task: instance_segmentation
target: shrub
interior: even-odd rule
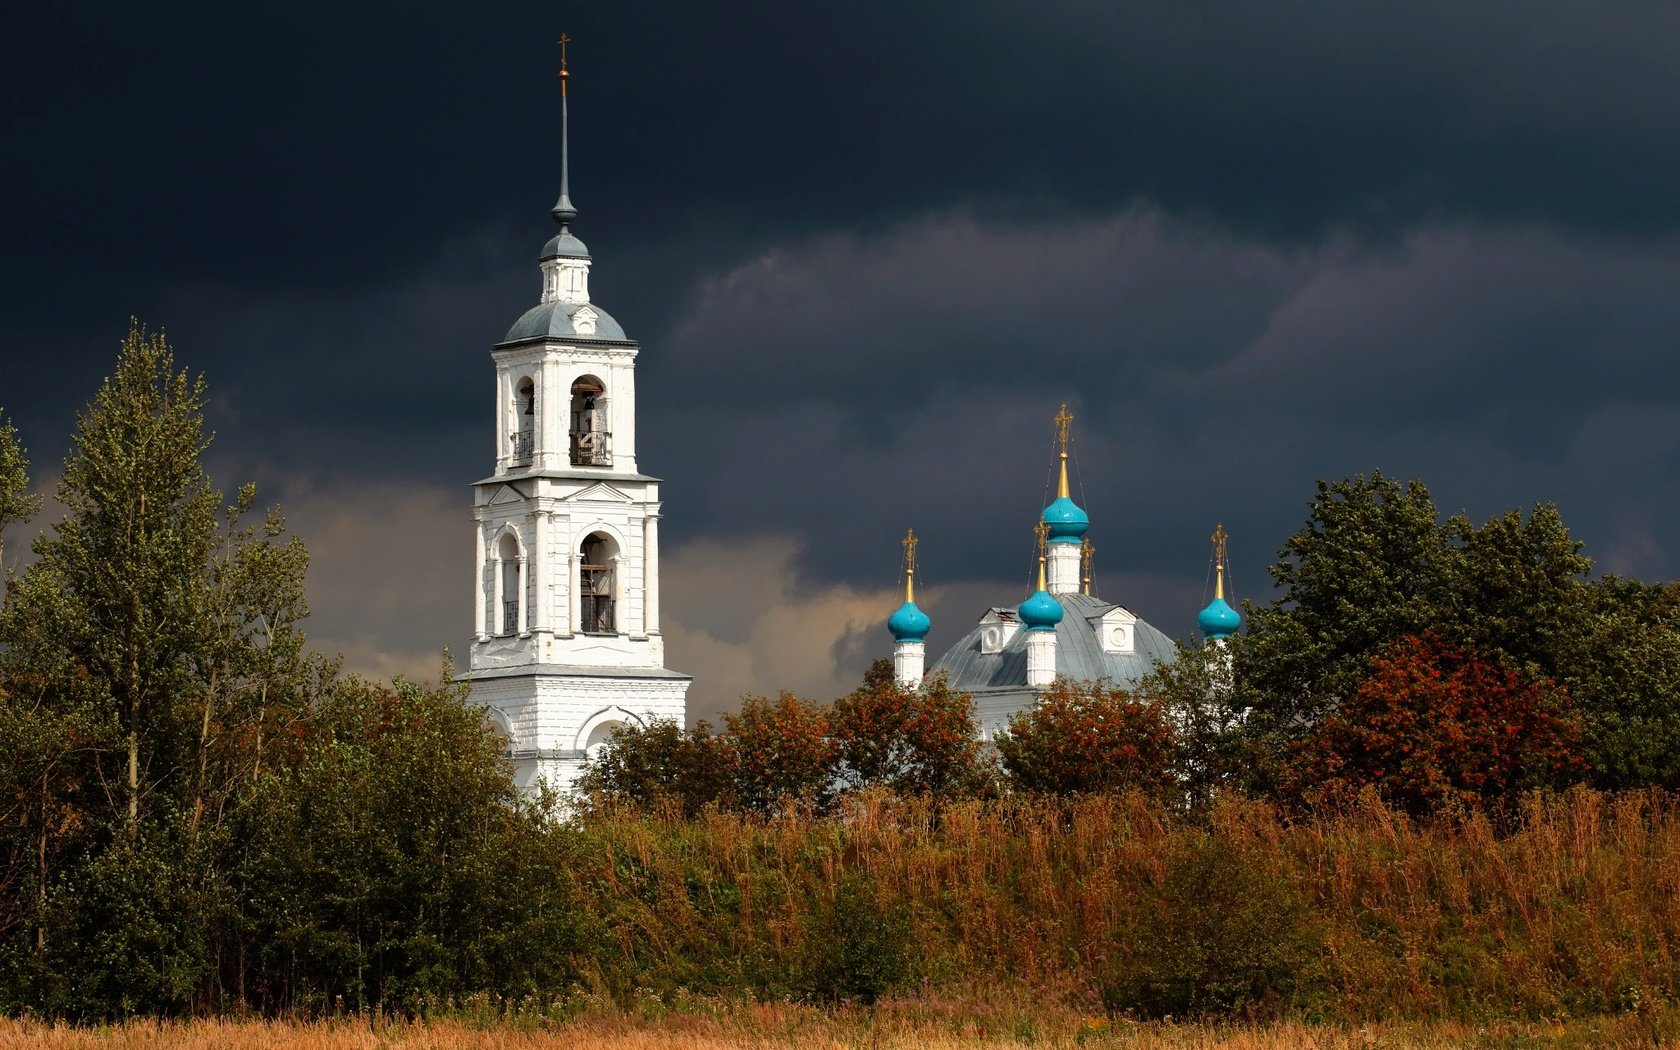
[[[1507,801],[1526,788],[1556,784],[1582,772],[1585,763],[1573,753],[1580,733],[1570,713],[1567,693],[1428,635],[1401,640],[1374,662],[1373,670],[1337,708],[1296,745],[1286,795],[1310,801],[1349,801],[1368,785],[1389,803],[1414,813],[1431,810],[1450,801]]]
[[[724,716],[734,754],[734,788],[738,804],[747,809],[766,813],[790,801],[809,801],[822,808],[831,796],[835,773],[836,747],[829,735],[829,715],[822,705],[809,703],[784,690],[775,703],[759,696],[744,697],[739,711]]]
[[[1161,798],[1173,788],[1174,730],[1162,703],[1136,700],[1123,690],[1095,682],[1076,683],[1060,677],[1040,697],[1033,708],[1010,717],[1008,732],[996,742],[1006,770],[1016,786],[1025,790],[1068,795],[1104,791],[1140,790]]]
[[[819,913],[805,944],[806,991],[814,998],[827,1001],[851,1000],[868,1006],[904,980],[909,968],[910,948],[909,922],[903,904],[887,905],[865,873],[854,869],[845,873],[836,887],[832,903]]]
[[[1208,1015],[1233,1012],[1258,1013],[1290,999],[1304,982],[1319,951],[1319,936],[1304,896],[1260,862],[1213,835],[1187,835],[1175,839],[1162,878],[1141,888],[1134,904],[1137,911],[1100,980],[1099,992],[1109,1012],[1131,1012],[1147,1018]]]
[[[972,700],[968,693],[951,691],[942,672],[925,680],[919,688],[907,689],[895,683],[891,662],[879,659],[869,670],[860,688],[834,702],[830,720],[842,781],[850,788],[883,787],[903,794],[968,795],[978,790],[987,779],[980,760],[981,745],[972,715]]]
[[[670,801],[687,817],[695,817],[710,803],[728,804],[732,800],[736,752],[727,739],[712,734],[709,724],[703,721],[687,732],[673,720],[654,720],[645,726],[622,726],[616,729],[598,755],[588,761],[573,790],[583,804],[600,801],[649,809]]]

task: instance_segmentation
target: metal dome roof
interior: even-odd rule
[[[527,311],[516,321],[502,341],[506,343],[539,338],[566,340],[586,339],[625,342],[628,338],[619,323],[598,306],[588,303],[565,303],[558,300],[539,304]],[[594,331],[588,334],[578,333],[574,323],[574,314],[586,308],[593,312],[595,320]]]
[[[1133,651],[1129,653],[1104,653],[1099,635],[1102,617],[1117,604],[1082,594],[1064,594],[1055,598],[1067,614],[1056,627],[1056,673],[1077,680],[1107,679],[1113,685],[1131,689],[1152,671],[1157,661],[1172,662],[1177,656],[1176,644],[1166,634],[1139,618],[1133,628]],[[945,671],[951,688],[972,693],[995,691],[1026,691],[1026,630],[1017,631],[1000,653],[983,653],[981,641],[986,624],[979,624],[940,657],[928,673]],[[1013,609],[1000,610],[1013,615]]]

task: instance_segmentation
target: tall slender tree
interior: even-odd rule
[[[28,461],[26,452],[18,439],[16,428],[0,408],[0,571],[4,571],[4,533],[8,525],[26,522],[41,510],[42,503],[41,496],[30,494],[28,490]]]

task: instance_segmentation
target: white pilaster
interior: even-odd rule
[[[531,547],[527,560],[532,580],[533,604],[532,629],[537,632],[546,632],[549,625],[547,575],[547,540],[549,511],[540,509],[534,513]]]
[[[647,635],[659,634],[659,596],[658,513],[650,513],[644,520],[644,590],[645,628]]]
[[[485,623],[487,601],[486,586],[486,540],[482,518],[475,518],[474,528],[475,536],[475,572],[474,595],[475,600],[474,633],[477,639],[482,642],[488,639]]]

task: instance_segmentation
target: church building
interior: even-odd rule
[[[562,791],[576,778],[584,759],[622,725],[684,719],[689,676],[665,668],[659,604],[659,481],[638,469],[635,367],[639,346],[589,295],[590,254],[570,228],[578,215],[569,197],[565,67],[562,61],[562,190],[551,215],[560,228],[541,249],[541,296],[490,350],[495,374],[493,472],[475,484],[474,636],[463,681],[507,738],[518,784],[533,790],[541,780]]]
[[[1018,605],[987,608],[967,634],[936,660],[926,673],[944,673],[951,689],[971,694],[982,737],[991,740],[1007,728],[1010,715],[1030,709],[1056,677],[1105,683],[1125,690],[1136,686],[1157,664],[1174,661],[1178,651],[1173,639],[1123,606],[1094,594],[1091,567],[1094,548],[1088,536],[1090,518],[1071,498],[1068,476],[1069,429],[1073,419],[1064,403],[1055,418],[1059,446],[1057,494],[1035,523],[1038,546],[1037,588]],[[887,626],[893,636],[895,678],[901,686],[914,687],[924,678],[926,636],[932,624],[914,602],[915,537],[906,538],[906,601],[890,616]],[[1241,618],[1224,599],[1224,532],[1215,534],[1216,595],[1196,620],[1205,638],[1216,646],[1238,629]]]

